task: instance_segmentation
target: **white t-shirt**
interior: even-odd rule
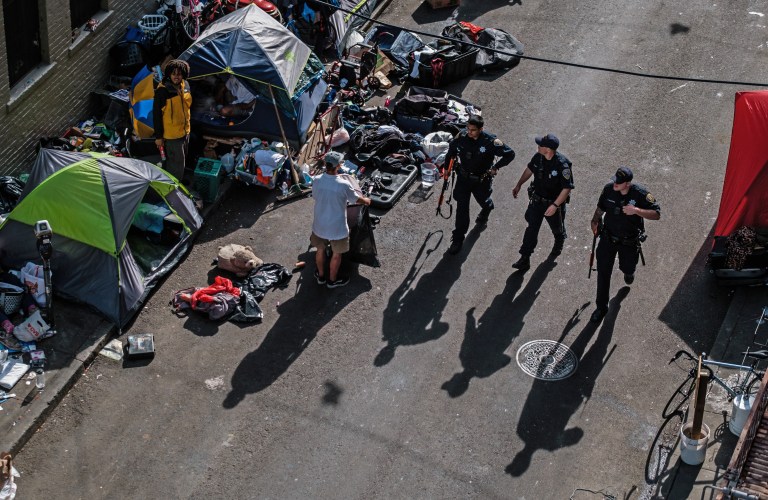
[[[227,81],[225,85],[235,99],[231,104],[249,103],[255,99],[255,96],[235,77],[231,76]]]
[[[349,233],[346,216],[346,208],[348,203],[355,203],[360,196],[348,182],[336,175],[321,174],[313,178],[312,189],[312,195],[314,199],[314,218],[312,228],[313,233],[319,237],[330,240],[340,240],[348,237]]]

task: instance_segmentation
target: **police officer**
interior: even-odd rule
[[[556,257],[561,254],[567,234],[565,225],[566,205],[571,191],[574,187],[571,162],[562,154],[557,151],[559,140],[553,133],[535,139],[538,149],[527,166],[513,190],[513,197],[517,198],[522,185],[533,176],[533,180],[528,189],[530,201],[524,217],[528,223],[519,252],[521,256],[511,267],[524,271],[530,268],[530,257],[537,245],[538,234],[543,220],[547,220],[555,240],[550,256]]]
[[[466,130],[460,134],[450,142],[446,158],[446,162],[453,158],[458,160],[456,185],[454,189],[453,196],[457,203],[456,222],[448,252],[453,255],[461,250],[465,236],[469,228],[469,208],[470,196],[473,196],[482,208],[476,220],[477,225],[485,225],[494,206],[491,196],[492,190],[492,179],[497,173],[499,169],[509,164],[515,158],[515,152],[495,136],[483,131],[484,120],[480,115],[472,115],[468,120]],[[496,162],[496,156],[501,158]]]
[[[628,285],[633,284],[636,268],[641,251],[640,244],[645,239],[644,230],[644,219],[653,220],[660,220],[660,207],[653,195],[642,186],[632,183],[633,174],[630,168],[621,166],[617,171],[611,182],[604,186],[591,223],[592,233],[601,237],[596,251],[597,267],[597,282],[596,309],[589,320],[598,324],[608,311],[608,305],[611,276],[616,255],[619,255],[619,268],[624,274],[624,282]]]

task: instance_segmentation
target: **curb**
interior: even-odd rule
[[[96,328],[82,343],[79,351],[71,357],[67,365],[55,371],[49,371],[49,378],[45,388],[42,393],[33,387],[23,400],[36,403],[27,407],[23,404],[18,414],[14,416],[16,422],[11,431],[4,435],[2,449],[16,455],[43,424],[93,361],[101,350],[111,338],[118,336],[122,333],[115,325],[106,320],[101,320]],[[204,221],[213,211],[219,208],[234,183],[230,178],[226,178],[221,185],[216,200],[200,211]],[[22,425],[22,419],[29,424]]]
[[[71,387],[79,380],[80,376],[116,330],[113,324],[103,320],[92,334],[83,342],[84,348],[77,354],[71,358],[70,364],[56,371],[55,375],[51,377],[42,394],[33,388],[29,394],[34,394],[32,400],[45,405],[37,404],[31,405],[27,411],[22,410],[16,418],[17,422],[23,417],[28,417],[29,425],[14,424],[13,428],[4,438],[8,444],[6,448],[11,454],[15,455],[45,422],[49,414],[55,409]]]

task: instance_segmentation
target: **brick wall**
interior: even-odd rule
[[[59,136],[70,126],[88,117],[91,91],[102,89],[108,78],[108,49],[123,37],[126,27],[136,24],[144,13],[155,10],[155,0],[102,0],[102,5],[112,13],[106,21],[72,50],[70,50],[72,38],[70,27],[69,0],[37,0],[40,8],[43,61],[53,65],[44,78],[26,92],[11,106],[7,105],[11,99],[11,92],[9,88],[4,26],[0,9],[0,175],[17,175],[28,170],[35,155],[36,145],[40,137]]]

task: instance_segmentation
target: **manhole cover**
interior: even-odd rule
[[[517,363],[524,372],[535,378],[543,380],[560,380],[568,377],[575,371],[578,365],[578,360],[576,356],[566,345],[551,340],[536,340],[525,343],[517,350]]]

